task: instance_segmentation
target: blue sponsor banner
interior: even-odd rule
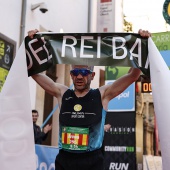
[[[124,91],[116,97],[110,101],[108,107],[108,111],[135,111],[135,83],[132,84]],[[114,82],[116,80],[107,80],[106,79],[105,84],[110,84]]]
[[[55,170],[55,160],[57,153],[58,155],[59,149],[57,148],[48,146],[40,145],[35,145],[35,149],[37,158],[37,161],[36,170]]]
[[[160,53],[162,56],[168,67],[170,67],[170,50],[166,50],[168,51],[160,51]]]

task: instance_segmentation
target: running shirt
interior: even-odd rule
[[[103,108],[101,100],[101,95],[99,89],[91,89],[85,96],[81,97],[77,97],[74,92],[73,90],[68,89],[64,94],[62,99],[62,103],[59,118],[60,127],[59,136],[59,148],[62,149],[60,148],[67,150],[71,152],[83,152],[92,151],[101,148],[103,140],[104,134],[104,126],[106,114],[106,112]]]

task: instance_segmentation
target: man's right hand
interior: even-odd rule
[[[52,128],[52,125],[47,124],[44,128],[43,131],[45,134],[49,132]]]
[[[36,28],[35,30],[32,30],[28,31],[28,36],[31,38],[33,38],[36,33],[39,32]]]

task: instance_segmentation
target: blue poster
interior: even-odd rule
[[[132,84],[124,91],[116,97],[110,101],[108,107],[108,111],[135,111],[135,83]],[[116,80],[108,80],[104,83],[107,84],[109,84],[114,82]]]
[[[36,157],[37,161],[36,170],[55,170],[55,160],[57,153],[58,155],[59,149],[54,147],[41,145],[35,145],[36,156],[37,158]]]

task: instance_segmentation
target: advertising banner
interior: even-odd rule
[[[40,145],[35,145],[35,149],[37,158],[37,161],[36,170],[55,170],[55,161],[56,155],[57,155],[59,151],[58,148],[48,146]]]
[[[14,169],[19,170],[35,170],[36,168],[34,139],[33,128],[32,118],[31,111],[31,105],[29,87],[27,68],[26,64],[25,49],[23,42],[19,50],[18,50],[17,54],[11,68],[4,85],[0,94],[0,127],[1,131],[0,134],[1,143],[0,152],[0,164],[1,162],[0,169],[3,170],[10,170]]]
[[[153,33],[152,35],[152,39],[159,51],[160,51],[161,55],[163,58],[168,67],[170,68],[170,32],[160,32],[158,33]]]
[[[135,83],[134,83],[129,86],[129,87],[116,97],[110,101],[108,107],[108,111],[135,111]],[[111,66],[106,66],[105,73],[105,84],[109,84],[114,82],[114,81],[127,73],[128,73],[129,69],[130,69],[129,67]]]
[[[135,83],[133,83],[133,84],[129,86],[129,87],[116,97],[114,99],[110,100],[108,107],[108,111],[135,111]],[[109,80],[104,82],[106,83],[104,84],[109,84],[114,82],[116,80]]]
[[[13,61],[15,54],[16,48],[15,50],[16,46],[16,42],[15,42],[6,36],[1,33],[0,34],[0,92],[2,88],[7,76]]]
[[[106,132],[105,131],[104,144],[105,164],[105,169],[108,170],[117,170],[115,169],[124,170],[135,170],[136,168],[136,154],[135,133],[135,112],[108,112],[107,115],[106,120],[106,124],[110,124],[111,128]]]

